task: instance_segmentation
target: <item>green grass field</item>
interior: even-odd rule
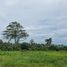
[[[0,67],[67,67],[67,52],[65,51],[57,51],[59,52],[53,51],[0,51]]]

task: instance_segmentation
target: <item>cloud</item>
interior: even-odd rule
[[[67,43],[66,41],[67,39],[66,37],[67,31],[66,32],[67,26],[67,1],[65,0],[0,0],[0,17],[1,15],[0,21],[0,25],[3,25],[1,26],[0,27],[3,31],[4,30],[3,27],[5,28],[8,24],[9,22],[16,21],[20,22],[25,28],[30,35],[29,40],[32,38],[39,42],[44,41],[44,39],[51,37],[52,37],[54,42],[57,43],[59,40],[59,42],[62,41],[62,43],[65,43],[63,44]]]
[[[4,2],[6,6],[14,6],[18,4],[19,2],[19,0],[5,0],[5,2]]]

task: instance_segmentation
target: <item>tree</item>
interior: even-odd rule
[[[46,44],[49,48],[51,46],[52,42],[52,38],[47,39],[45,40],[46,42]]]
[[[35,43],[33,39],[31,39],[30,42],[31,45]]]
[[[21,25],[19,24],[21,23],[19,23],[15,21],[15,22],[8,23],[10,24],[7,26],[5,31],[3,31],[3,34],[6,39],[8,39],[8,43],[9,42],[13,39],[16,45],[17,42],[18,44],[20,40],[21,39],[23,38],[24,39],[28,36],[29,36],[26,31],[25,31],[23,26]]]
[[[3,42],[1,38],[0,40],[0,44],[4,43]]]

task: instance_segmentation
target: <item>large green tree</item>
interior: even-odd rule
[[[5,31],[3,31],[3,34],[6,39],[8,39],[8,43],[9,42],[13,39],[16,45],[16,43],[19,43],[20,39],[24,39],[28,36],[29,36],[26,31],[25,31],[23,26],[19,23],[15,21],[15,22],[8,23],[10,24],[7,26]]]

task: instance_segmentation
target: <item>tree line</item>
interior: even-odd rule
[[[42,44],[38,43],[35,43],[33,39],[31,39],[29,43],[26,42],[20,43],[20,40],[22,40],[26,39],[29,35],[26,31],[25,29],[24,31],[24,27],[19,23],[15,21],[15,22],[8,23],[10,24],[6,27],[5,31],[3,31],[3,37],[9,41],[7,42],[2,42],[4,41],[0,40],[0,50],[3,50],[6,51],[4,50],[9,51],[13,50],[11,51],[18,50],[41,50],[45,51],[50,50],[57,50],[55,51],[63,50],[67,50],[67,46],[61,45],[52,44],[52,38],[46,39],[45,41],[46,43],[45,44],[41,43]],[[12,43],[13,40],[14,43]]]

